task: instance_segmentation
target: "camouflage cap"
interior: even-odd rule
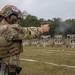
[[[21,11],[15,6],[11,5],[7,5],[5,6],[4,6],[0,12],[0,16],[2,16],[6,18],[7,17],[12,14],[18,15],[16,16],[19,18],[23,18]]]

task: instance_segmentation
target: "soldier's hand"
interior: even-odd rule
[[[40,31],[43,33],[49,32],[50,28],[50,25],[49,24],[45,24],[40,26]]]

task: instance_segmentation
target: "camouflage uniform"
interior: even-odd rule
[[[22,40],[26,39],[30,39],[40,37],[41,33],[39,30],[39,27],[28,27],[24,28],[17,24],[10,24],[12,25],[1,22],[0,25],[0,60],[1,58],[0,62],[1,61],[7,64],[8,65],[12,65],[19,66],[19,55],[22,51],[23,52]],[[3,12],[3,10],[2,9],[2,12],[5,13],[7,12]],[[9,14],[4,15],[6,16]],[[11,13],[11,12],[12,11],[8,12]]]
[[[22,27],[20,27],[18,24],[8,25],[6,23],[5,25],[0,25],[0,40],[2,40],[2,42],[0,41],[1,44],[0,45],[3,47],[3,46],[6,46],[6,48],[4,50],[7,48],[11,49],[12,47],[10,48],[8,46],[10,46],[10,45],[13,46],[14,44],[17,45],[15,44],[15,41],[21,43],[20,45],[22,45],[22,40],[24,40],[24,39],[32,39],[32,38],[36,38],[39,37],[41,35],[41,32],[40,32],[38,27],[27,27],[27,28],[22,28]],[[0,58],[5,58],[5,57],[8,57],[10,55],[2,56],[2,53],[5,54],[3,52],[1,53],[0,51]],[[21,49],[22,46],[19,49],[21,49],[20,52],[24,51]],[[8,53],[10,52],[7,49]],[[14,53],[13,54],[11,53],[11,55],[14,55]],[[13,47],[13,48],[15,47],[16,48],[16,46]],[[3,48],[2,48],[3,49]],[[17,48],[18,49],[18,48]]]

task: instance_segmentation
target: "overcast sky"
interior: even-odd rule
[[[1,0],[0,3],[0,9],[4,7],[6,5],[11,4],[16,6],[22,11],[26,10],[29,14],[33,15],[39,18],[50,19],[59,17],[63,19],[75,18],[75,0]]]

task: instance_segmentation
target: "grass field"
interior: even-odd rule
[[[25,52],[21,53],[20,58],[21,62],[20,60],[20,67],[21,65],[23,69],[22,70],[20,74],[21,75],[75,75],[75,48],[58,48],[44,47],[27,46],[27,48],[25,45],[24,50],[24,51]]]

